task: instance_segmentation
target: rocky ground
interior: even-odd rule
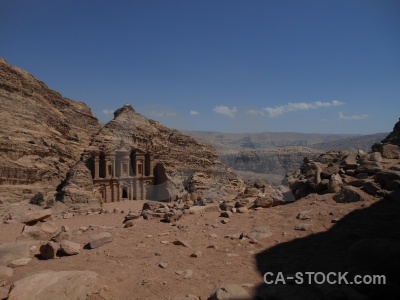
[[[94,249],[80,249],[77,255],[55,257],[54,259],[43,259],[39,248],[47,241],[33,241],[34,246],[28,256],[32,258],[26,265],[14,267],[12,277],[1,280],[0,299],[6,298],[11,285],[20,279],[44,270],[63,271],[90,270],[99,274],[90,299],[175,299],[189,295],[194,295],[193,299],[207,299],[222,285],[235,284],[243,288],[255,297],[276,293],[276,286],[266,293],[263,277],[267,263],[269,270],[293,268],[302,271],[306,261],[319,270],[318,259],[328,259],[336,262],[335,269],[345,268],[346,260],[344,256],[347,250],[338,239],[333,253],[326,249],[319,254],[317,250],[328,245],[313,244],[314,251],[305,253],[304,243],[310,251],[309,238],[337,231],[344,219],[363,211],[372,210],[374,206],[380,205],[376,198],[366,195],[363,201],[351,203],[338,203],[332,200],[332,195],[312,195],[291,204],[266,208],[237,209],[235,213],[230,213],[228,218],[222,217],[218,203],[202,206],[194,206],[176,222],[165,223],[156,217],[146,220],[142,217],[133,220],[130,227],[125,228],[124,222],[129,210],[138,212],[142,207],[143,201],[134,201],[110,204],[105,208],[109,213],[90,212],[72,213],[73,210],[61,207],[55,208],[53,215],[38,224],[53,224],[57,229],[48,236],[57,234],[63,226],[67,229],[68,239],[84,247],[96,233],[109,232],[113,240]],[[17,220],[0,225],[0,244],[15,243],[26,225]],[[377,224],[368,235],[378,234],[377,230],[382,230]],[[361,230],[367,224],[365,219],[356,227]],[[0,245],[0,260],[6,256]],[[273,298],[277,299],[301,299],[299,298]],[[372,219],[376,223],[380,220]]]

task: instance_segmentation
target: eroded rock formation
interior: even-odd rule
[[[54,199],[54,192],[56,188],[63,180],[68,170],[78,161],[83,150],[87,148],[92,138],[100,129],[97,118],[93,116],[90,109],[86,104],[65,98],[60,94],[48,88],[45,84],[19,68],[11,66],[4,60],[0,58],[0,118],[2,122],[0,129],[0,202],[16,202],[29,199],[38,191],[44,192],[46,199]]]

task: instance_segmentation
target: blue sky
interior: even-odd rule
[[[370,133],[390,131],[400,116],[400,1],[337,0],[255,1],[218,0],[110,1],[0,0],[0,56],[13,65],[23,68],[66,97],[87,103],[99,120],[106,121],[112,118],[111,112],[127,103],[146,116],[178,129],[236,132],[285,131],[332,133]]]

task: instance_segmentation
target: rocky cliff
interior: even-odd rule
[[[245,187],[243,181],[233,172],[219,161],[216,150],[211,146],[200,143],[189,136],[183,134],[177,130],[168,128],[153,120],[148,119],[134,110],[131,105],[128,104],[114,112],[114,119],[105,125],[83,154],[83,160],[74,167],[69,174],[60,191],[60,200],[66,203],[94,203],[96,191],[92,183],[90,166],[92,165],[91,158],[92,151],[109,151],[113,149],[126,148],[138,143],[142,143],[143,147],[151,149],[154,154],[155,176],[154,189],[164,189],[164,198],[158,200],[174,199],[183,193],[189,193],[194,197],[201,196],[207,198],[220,196],[235,195],[239,192],[243,191]]]
[[[304,157],[322,152],[320,151],[305,147],[298,147],[294,146],[292,147],[261,149],[251,150],[252,149],[241,150],[236,153],[226,153],[220,154],[221,161],[234,169],[240,171],[249,171],[264,174],[272,174],[283,175],[289,172],[294,171],[301,165]]]
[[[97,118],[93,116],[89,107],[83,103],[65,98],[60,94],[48,88],[45,84],[19,68],[11,66],[4,60],[0,58],[0,118],[2,122],[0,128],[0,202],[14,202],[29,199],[38,191],[45,192],[45,197],[53,200],[55,188],[63,181],[68,170],[78,161],[83,150],[87,148],[92,138],[100,129]]]

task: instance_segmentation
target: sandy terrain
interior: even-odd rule
[[[78,255],[49,260],[41,260],[38,254],[28,265],[14,269],[14,275],[8,285],[0,288],[0,299],[6,297],[9,285],[16,280],[41,270],[90,270],[99,273],[98,286],[101,292],[92,295],[90,299],[164,299],[191,294],[207,299],[220,284],[227,283],[243,284],[253,292],[264,285],[257,254],[280,244],[317,233],[327,231],[341,218],[354,209],[367,208],[377,201],[370,197],[361,202],[346,204],[337,204],[328,196],[311,195],[305,199],[288,205],[258,210],[251,210],[247,213],[233,215],[228,224],[221,224],[220,212],[214,211],[186,215],[175,224],[163,223],[159,219],[145,220],[135,220],[135,227],[123,228],[124,213],[95,214],[86,216],[80,214],[66,220],[56,214],[52,219],[58,226],[67,225],[74,234],[73,241],[86,244],[90,235],[98,232],[107,231],[113,234],[114,241],[94,250],[84,250]],[[0,224],[0,244],[14,241],[23,228],[23,223]],[[257,240],[258,244],[252,244],[248,238],[238,239],[241,233],[246,234],[260,226],[268,226],[272,233],[270,237]],[[106,204],[108,210],[117,207],[121,210],[140,210],[143,201]],[[309,219],[299,221],[296,217],[300,211],[308,211]],[[306,231],[294,230],[297,224],[311,224]],[[179,246],[171,243],[178,239],[186,241],[190,247]],[[289,259],[286,255],[276,257],[276,262],[282,264]],[[186,270],[193,270],[193,275],[185,280],[184,274],[177,274]],[[81,227],[89,227],[91,224],[95,227],[80,234],[75,233]],[[196,250],[201,251],[203,256],[196,258],[190,256]],[[164,269],[158,266],[161,261],[169,265]],[[229,234],[237,237],[226,238]],[[217,249],[208,247],[214,244]]]

